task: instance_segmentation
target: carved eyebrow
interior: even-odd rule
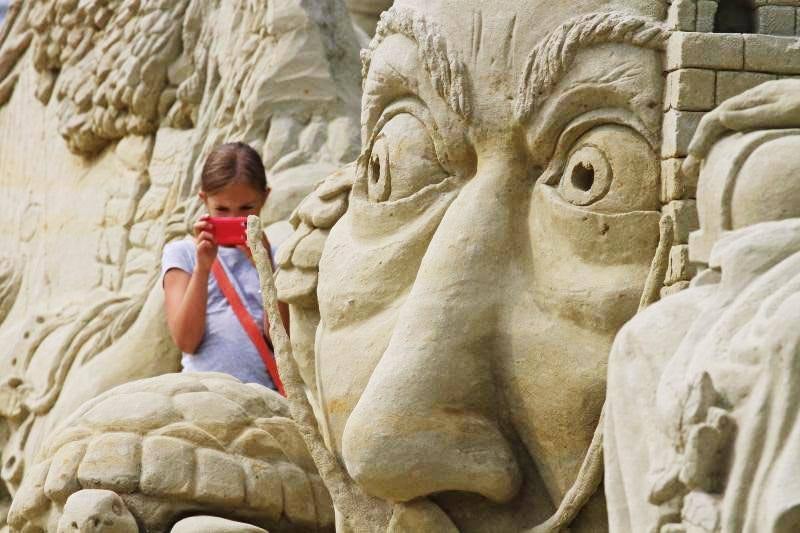
[[[382,14],[374,36],[368,48],[361,51],[362,67],[362,79],[366,81],[373,53],[386,37],[393,34],[403,35],[416,43],[420,60],[425,66],[431,78],[435,89],[453,111],[463,118],[469,118],[471,114],[471,103],[466,76],[465,66],[456,52],[449,51],[446,40],[437,25],[427,20],[424,16],[406,8],[393,7]]]
[[[571,65],[579,51],[588,46],[609,43],[629,44],[645,48],[663,50],[670,33],[664,26],[650,19],[621,12],[606,12],[579,16],[563,24],[549,34],[538,43],[528,56],[522,78],[518,87],[515,111],[516,118],[521,121],[528,119],[535,109],[549,94]]]
[[[610,70],[598,73],[591,74],[583,78],[577,79],[570,83],[566,88],[566,90],[574,89],[588,85],[600,86],[609,85],[617,85],[636,78],[643,70],[642,65],[629,61],[618,65],[614,68]]]

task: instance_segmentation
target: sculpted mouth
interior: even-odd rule
[[[458,529],[454,522],[446,511],[435,502],[427,498],[416,499],[413,503],[405,504],[395,504],[393,511],[392,522],[396,529],[402,530],[415,531],[418,533],[437,533],[445,531],[457,531]]]

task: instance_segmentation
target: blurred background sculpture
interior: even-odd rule
[[[600,0],[582,2],[384,1],[31,0],[12,4],[0,33],[0,183],[5,192],[0,211],[0,410],[3,422],[2,476],[12,527],[51,531],[107,518],[120,530],[189,531],[199,523],[232,531],[332,529],[335,519],[316,466],[301,445],[284,399],[217,376],[173,376],[179,360],[164,326],[157,266],[163,244],[185,234],[201,208],[195,197],[200,160],[219,142],[242,139],[262,152],[273,191],[265,210],[268,234],[280,247],[278,294],[291,305],[291,350],[323,438],[344,473],[341,487],[356,487],[392,531],[640,531],[751,530],[759,523],[784,532],[796,527],[793,484],[780,473],[792,471],[791,330],[797,195],[793,185],[796,81],[778,79],[799,74],[798,9],[783,2]],[[128,450],[104,471],[111,450]],[[336,530],[354,530],[340,513]]]
[[[607,489],[611,522],[615,530],[682,531],[796,531],[800,526],[800,493],[791,473],[797,470],[798,435],[795,425],[799,397],[796,370],[800,347],[797,325],[800,296],[800,181],[797,177],[800,117],[799,80],[770,81],[728,100],[704,117],[689,150],[688,175],[700,170],[697,195],[700,229],[689,237],[689,258],[703,268],[686,291],[653,306],[624,326],[611,353],[609,376],[609,411],[607,423]]]
[[[182,0],[177,2],[28,0],[13,2],[0,32],[0,185],[4,191],[0,219],[0,410],[3,418],[2,489],[15,493],[48,435],[84,402],[118,384],[177,370],[178,358],[164,325],[158,264],[164,242],[183,236],[198,213],[196,195],[199,166],[210,148],[223,141],[243,140],[264,154],[272,192],[267,208],[273,241],[286,234],[283,221],[316,181],[357,156],[360,88],[357,36],[345,5],[337,1],[311,6],[296,2],[216,2]]]

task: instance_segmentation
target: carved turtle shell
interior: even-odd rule
[[[228,375],[213,373],[168,374],[119,386],[83,404],[43,446],[36,464],[30,467],[13,501],[8,520],[13,528],[26,531],[44,531],[57,522],[68,496],[83,489],[107,489],[119,494],[144,531],[165,531],[180,517],[196,513],[215,514],[249,522],[273,531],[330,530],[333,526],[333,512],[330,496],[321,481],[294,422],[289,418],[288,405],[283,397],[259,385],[242,383]]]

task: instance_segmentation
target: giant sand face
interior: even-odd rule
[[[503,6],[485,2],[401,2],[385,15],[365,61],[362,107],[362,148],[347,212],[331,231],[320,264],[318,291],[321,321],[317,336],[317,376],[325,432],[350,472],[368,492],[394,502],[432,496],[462,528],[481,528],[484,520],[513,529],[541,521],[572,485],[592,437],[603,401],[607,351],[618,328],[635,313],[658,241],[662,73],[659,52],[665,32],[646,16],[655,14],[645,5],[596,2]]]

